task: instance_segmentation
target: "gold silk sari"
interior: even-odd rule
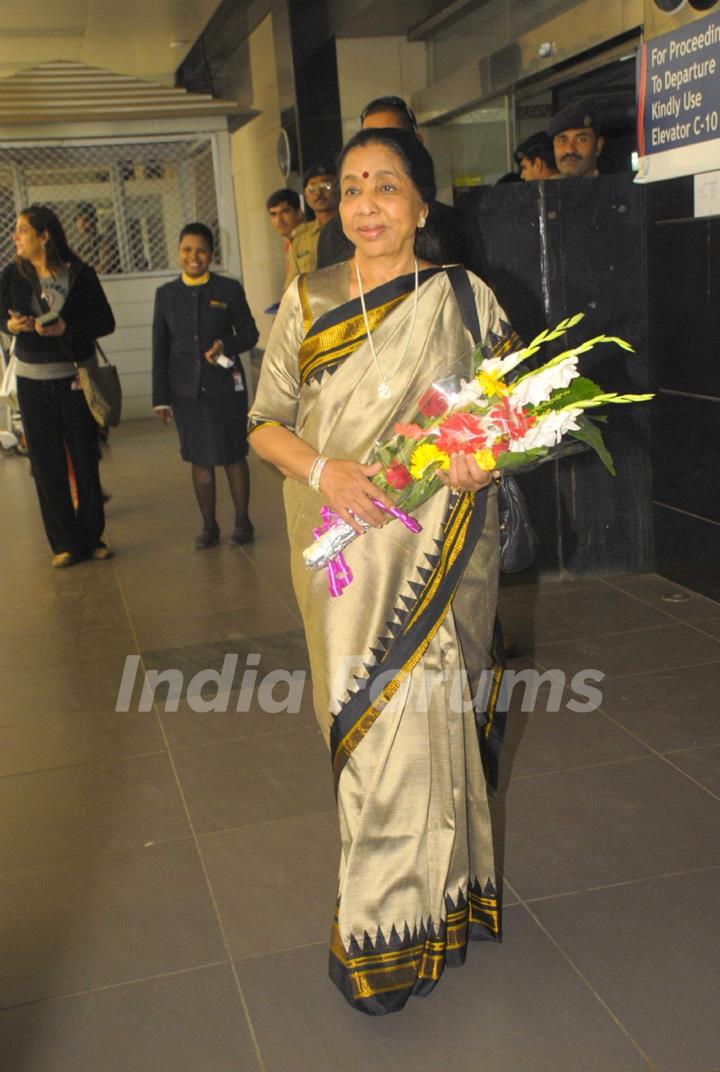
[[[414,535],[398,522],[367,531],[345,550],[355,578],[339,599],[330,597],[325,573],[305,570],[301,553],[312,541],[323,499],[305,485],[286,479],[284,490],[294,586],[307,637],[317,718],[329,744],[335,777],[342,846],[337,907],[330,945],[330,976],[352,1006],[375,1015],[402,1009],[410,994],[428,994],[446,966],[464,962],[468,939],[500,939],[500,916],[481,745],[493,767],[502,730],[502,716],[494,710],[502,671],[493,656],[499,549],[495,485],[475,495],[442,489],[413,513],[423,530]],[[299,278],[285,294],[265,352],[258,392],[250,414],[250,429],[280,423],[328,457],[371,462],[375,443],[388,439],[396,421],[410,421],[428,385],[454,373],[470,378],[473,347],[444,268],[422,270],[414,332],[401,367],[395,367],[405,347],[412,317],[414,276],[403,276],[370,292],[365,299],[376,352],[393,390],[390,399],[378,397],[378,375],[367,340],[359,300],[348,300],[349,266],[345,263]],[[503,314],[489,288],[470,274],[483,336],[504,333]]]

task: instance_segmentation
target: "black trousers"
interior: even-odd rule
[[[69,552],[77,559],[90,557],[101,542],[105,521],[98,465],[99,458],[98,427],[86,403],[82,390],[72,390],[72,377],[51,381],[32,380],[18,375],[18,398],[24,429],[28,444],[43,521],[49,543],[54,553]],[[67,464],[66,445],[71,458],[77,485],[78,505],[76,510],[73,505]]]

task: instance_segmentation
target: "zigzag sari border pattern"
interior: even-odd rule
[[[406,612],[396,608],[394,617],[405,619],[395,630],[389,622],[388,629],[398,635],[389,645],[385,656],[369,669],[369,676],[359,689],[351,695],[335,717],[331,730],[331,754],[336,786],[342,771],[352,753],[368,732],[381,712],[422,657],[446,615],[467,563],[483,530],[486,515],[487,491],[475,494],[465,493],[452,504],[445,524],[439,553],[431,571],[415,600]],[[380,674],[391,676],[376,696],[373,687]]]
[[[352,935],[347,949],[338,931],[339,904],[333,922],[330,947],[330,976],[350,1003],[371,1014],[395,1011],[403,1006],[411,994],[426,995],[435,986],[447,965],[453,966],[464,963],[469,941],[482,940],[501,941],[501,908],[499,896],[492,881],[488,879],[484,887],[476,878],[464,891],[458,890],[455,899],[447,892],[445,896],[446,917],[436,923],[430,918],[411,931],[406,921],[402,939],[394,925],[387,940],[379,927],[374,941],[366,931],[361,940]]]

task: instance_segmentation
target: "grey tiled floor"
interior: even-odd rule
[[[497,849],[504,868],[505,940],[472,947],[465,968],[448,972],[428,1000],[413,999],[402,1014],[374,1021],[348,1009],[327,979],[327,939],[334,897],[338,844],[328,759],[306,694],[294,712],[237,711],[239,678],[252,654],[261,656],[260,670],[305,670],[308,660],[291,591],[278,481],[268,470],[254,467],[255,547],[192,552],[197,525],[186,469],[178,459],[174,435],[143,421],[113,435],[102,478],[114,494],[107,513],[116,560],[52,572],[25,461],[0,457],[0,538],[3,547],[0,724],[0,1066],[4,1072],[435,1072],[637,1072],[709,1072],[720,1068],[718,997],[720,870],[720,606],[653,575],[594,578],[503,587],[503,619],[520,655],[511,665],[547,671],[534,712],[523,711],[522,687],[514,691],[501,794],[492,801]],[[221,671],[226,653],[239,655],[229,714],[183,697],[175,709],[138,710],[139,683],[126,713],[114,710],[126,655],[141,656],[147,670]],[[578,712],[572,675],[589,667],[603,673],[600,708]],[[220,524],[230,528],[228,493],[220,486]]]

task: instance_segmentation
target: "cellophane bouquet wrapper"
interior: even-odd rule
[[[394,424],[392,437],[376,446],[373,460],[383,467],[372,481],[389,497],[401,515],[409,515],[444,485],[437,473],[448,470],[451,453],[469,453],[483,471],[523,471],[567,454],[592,448],[612,475],[616,472],[601,432],[602,417],[594,418],[586,412],[601,406],[647,401],[652,394],[623,394],[603,391],[596,383],[581,375],[578,367],[581,356],[601,344],[613,344],[632,352],[631,344],[614,336],[599,335],[566,350],[534,369],[522,371],[521,366],[540,351],[543,346],[558,339],[582,320],[583,313],[562,321],[555,329],[542,331],[527,347],[513,334],[480,345],[473,356],[473,375],[469,381],[454,376],[430,384],[419,400],[412,420]],[[329,523],[326,516],[325,528],[316,530],[316,539],[303,553],[305,566],[313,571],[328,567],[360,533],[339,517]]]

